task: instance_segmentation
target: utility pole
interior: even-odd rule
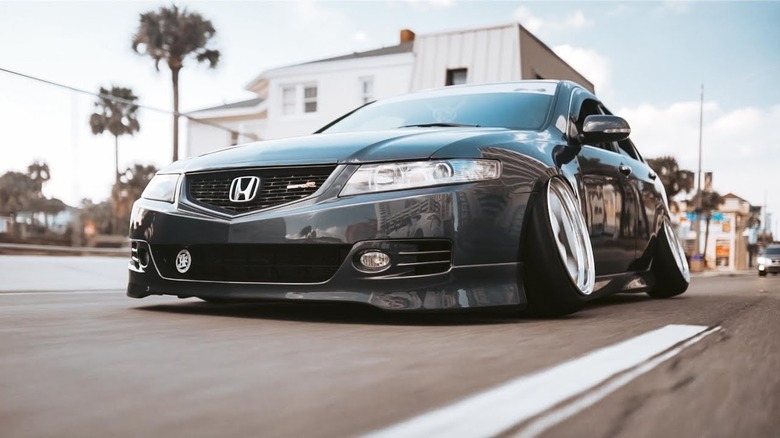
[[[701,246],[701,221],[700,217],[702,206],[702,193],[703,189],[702,182],[702,145],[703,123],[703,104],[704,88],[702,83],[700,94],[700,112],[699,135],[698,165],[697,186],[697,190],[695,208],[695,230],[696,234],[694,254],[699,254]]]
[[[763,207],[763,217],[764,233],[766,233],[767,229],[767,227],[770,225],[766,222],[768,222],[767,207],[767,191],[765,188],[765,193]]]

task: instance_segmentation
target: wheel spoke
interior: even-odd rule
[[[594,271],[592,252],[587,229],[577,207],[577,203],[571,192],[559,180],[552,180],[548,188],[548,210],[551,230],[561,259],[572,281],[583,294],[591,294],[594,280]]]
[[[684,249],[678,237],[667,220],[664,223],[664,232],[665,232],[672,256],[681,274],[688,280],[690,279],[690,273],[688,264],[685,256]]]

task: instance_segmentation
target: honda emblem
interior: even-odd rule
[[[235,178],[232,182],[229,193],[229,199],[231,202],[238,203],[248,202],[254,199],[260,185],[260,178],[255,176],[243,176]]]

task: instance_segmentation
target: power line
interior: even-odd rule
[[[183,117],[193,122],[202,124],[224,130],[236,135],[246,137],[256,141],[260,139],[254,134],[241,132],[220,124],[201,119],[185,114],[151,106],[140,104],[136,102],[111,95],[110,94],[96,93],[85,90],[38,77],[0,67],[0,72],[11,74],[27,79],[64,89],[83,94],[120,103],[136,106],[140,108],[155,112]]]

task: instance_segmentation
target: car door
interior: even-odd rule
[[[638,198],[629,181],[631,168],[625,164],[625,160],[612,142],[601,144],[584,144],[577,156],[582,180],[585,192],[585,215],[593,248],[597,275],[615,274],[629,271],[636,258]],[[585,117],[592,114],[604,114],[599,102],[585,98],[579,106],[572,109],[577,129],[580,129]]]
[[[644,161],[631,140],[627,139],[617,143],[618,149],[623,158],[622,162],[631,169],[628,179],[629,187],[637,201],[636,205],[638,206],[636,226],[637,244],[637,257],[631,270],[640,270],[647,269],[652,258],[652,239],[661,223],[661,215],[664,209],[664,197],[658,190],[657,175]]]

